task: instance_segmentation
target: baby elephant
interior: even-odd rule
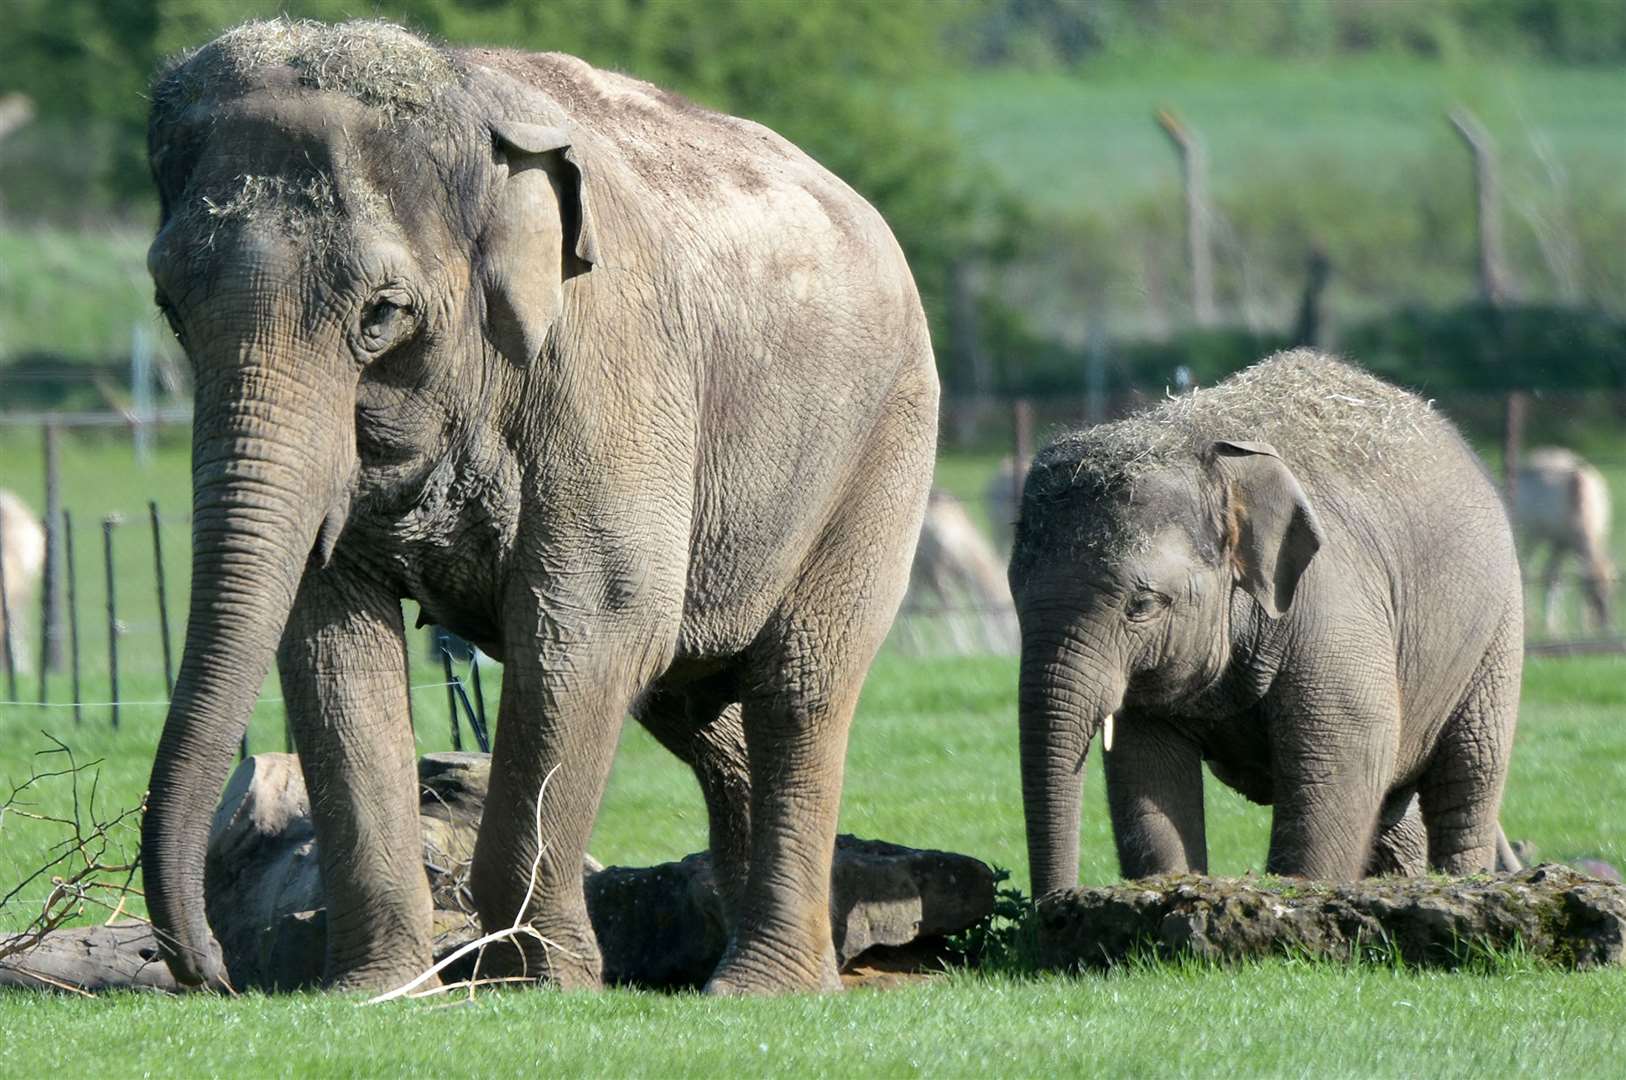
[[[1492,869],[1496,859],[1498,808],[1513,742],[1522,665],[1522,597],[1513,537],[1497,490],[1455,430],[1425,402],[1347,365],[1304,351],[1281,353],[1212,387],[1165,401],[1140,415],[1061,437],[1038,454],[1026,481],[1009,575],[1021,625],[1020,739],[1027,836],[1035,896],[1077,883],[1081,771],[1092,736],[1102,732],[1109,802],[1121,869],[1125,877],[1207,868],[1201,766],[1274,813],[1267,868],[1274,873],[1350,880],[1371,866],[1414,866],[1417,836],[1405,809],[1415,794],[1426,830],[1427,864],[1453,875]]]

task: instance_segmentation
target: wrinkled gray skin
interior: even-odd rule
[[[151,274],[195,370],[193,589],[184,659],[152,775],[142,848],[148,905],[177,978],[194,985],[219,976],[201,897],[209,817],[256,694],[275,656],[312,804],[329,907],[328,979],[337,987],[394,987],[430,964],[430,895],[420,862],[413,744],[403,663],[402,597],[506,663],[490,791],[471,876],[487,929],[525,919],[553,944],[488,955],[481,972],[519,969],[566,988],[598,985],[602,966],[584,906],[580,865],[624,717],[631,712],[697,773],[734,914],[732,945],[709,984],[716,993],[838,987],[827,902],[847,730],[862,679],[901,599],[932,472],[938,383],[913,279],[885,224],[859,196],[776,135],[562,55],[432,50],[391,26],[277,23],[241,27],[201,50],[157,85],[150,143],[164,220],[150,253]]]
[[[1511,533],[1497,492],[1455,431],[1420,401],[1342,364],[1301,352],[1280,355],[1212,388],[1166,403],[1144,416],[1063,438],[1039,454],[1027,479],[1010,577],[1021,624],[1020,727],[1023,790],[1034,895],[1077,884],[1081,773],[1090,740],[1116,713],[1104,770],[1121,871],[1127,878],[1206,868],[1202,767],[1255,802],[1274,805],[1268,868],[1275,873],[1344,880],[1369,872],[1473,872],[1492,868],[1500,839],[1497,812],[1513,739],[1522,657],[1522,598]]]

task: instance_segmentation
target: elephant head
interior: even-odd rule
[[[556,105],[493,70],[471,66],[386,24],[320,25],[283,21],[245,25],[189,56],[158,78],[148,145],[163,217],[148,257],[159,305],[184,347],[194,373],[192,590],[183,661],[153,769],[143,840],[146,896],[165,954],[179,979],[196,984],[218,974],[201,902],[203,854],[211,812],[305,574],[326,565],[360,506],[412,499],[434,468],[468,434],[462,425],[500,412],[571,320],[577,279],[599,259],[586,152]]]
[[[1034,896],[1077,884],[1082,771],[1090,741],[1099,730],[1110,753],[1116,714],[1144,707],[1173,707],[1215,685],[1231,658],[1231,623],[1240,609],[1232,598],[1244,593],[1262,618],[1277,619],[1288,610],[1302,575],[1322,542],[1322,528],[1304,491],[1286,463],[1266,444],[1215,440],[1195,447],[1131,419],[1063,438],[1038,455],[1026,481],[1009,574],[1022,637],[1019,694],[1022,788]]]

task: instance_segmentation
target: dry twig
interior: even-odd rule
[[[142,895],[132,882],[139,865],[138,856],[121,842],[120,831],[133,833],[145,802],[104,818],[97,807],[100,760],[80,764],[69,747],[48,733],[43,733],[55,746],[35,754],[36,764],[27,780],[15,785],[0,806],[0,828],[10,816],[60,826],[67,835],[46,849],[51,857],[0,897],[0,920],[23,904],[22,895],[34,884],[48,878],[50,886],[37,911],[30,914],[22,931],[0,939],[0,960],[26,953],[59,927],[84,915],[89,907],[106,908],[117,918],[129,897]],[[36,810],[32,797],[50,781],[68,778],[72,808],[69,817]],[[41,768],[40,760],[58,755],[66,760],[65,768]],[[89,792],[80,789],[88,773]]]
[[[478,986],[505,983],[535,981],[531,976],[479,978],[479,967],[487,947],[497,942],[520,936],[530,937],[540,943],[544,949],[555,949],[570,955],[562,946],[548,938],[524,921],[524,915],[535,893],[541,863],[547,847],[542,828],[542,803],[549,784],[560,767],[556,764],[545,777],[539,789],[535,804],[534,823],[537,851],[531,866],[526,891],[522,897],[513,923],[508,927],[491,932],[463,945],[400,987],[368,999],[364,1004],[371,1005],[398,999],[423,997],[458,989],[467,988],[471,1000]],[[470,980],[420,990],[440,973],[471,953],[477,954]]]

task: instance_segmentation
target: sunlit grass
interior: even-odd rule
[[[1618,1018],[1626,1009],[1626,973],[1563,974],[1508,964],[1495,975],[1418,973],[1279,961],[1227,970],[1180,965],[1094,977],[1022,979],[965,973],[894,993],[729,1002],[618,991],[597,995],[505,994],[447,1010],[419,1003],[364,1009],[355,998],[316,996],[237,1000],[116,997],[91,1001],[0,994],[0,1074],[339,1075],[419,1074],[481,1075],[542,1069],[622,1075],[769,1073],[1211,1075],[1215,1074],[1478,1075],[1530,1070],[1577,1075],[1612,1072],[1622,1047]],[[861,701],[847,761],[842,830],[917,846],[965,852],[1012,871],[1014,885],[1028,885],[1017,767],[1014,658],[913,660],[888,649],[878,660]],[[1532,660],[1503,820],[1511,837],[1530,841],[1544,858],[1626,860],[1615,818],[1626,783],[1626,661]],[[707,826],[697,787],[689,773],[637,726],[628,725],[590,847],[605,862],[644,865],[703,848]],[[69,710],[0,706],[0,779],[21,780],[51,732],[100,765],[99,804],[111,810],[140,799],[164,711],[161,705],[126,706],[116,732],[99,706],[76,727]],[[166,443],[147,474],[130,470],[126,443],[77,444],[66,457],[71,505],[138,513],[148,497],[185,509],[185,447]],[[1212,866],[1223,874],[1262,869],[1270,815],[1209,780],[1207,798]],[[1087,766],[1081,873],[1091,883],[1116,877],[1098,753]],[[445,749],[450,741],[439,668],[418,657],[413,712],[422,749]],[[45,827],[10,818],[0,825],[0,887],[38,865],[52,834]],[[162,701],[163,685],[155,649],[130,644],[125,700]],[[282,748],[281,712],[272,685],[255,714],[255,750]],[[968,496],[979,491],[993,458],[946,462],[939,477]],[[151,583],[150,550],[132,540],[117,566],[132,582]],[[174,589],[185,596],[185,532],[169,551]],[[95,626],[100,586],[90,585],[80,603]],[[86,696],[105,701],[105,676],[88,676]],[[7,467],[22,459],[20,442],[0,441]],[[43,804],[63,809],[64,787],[42,790]]]

